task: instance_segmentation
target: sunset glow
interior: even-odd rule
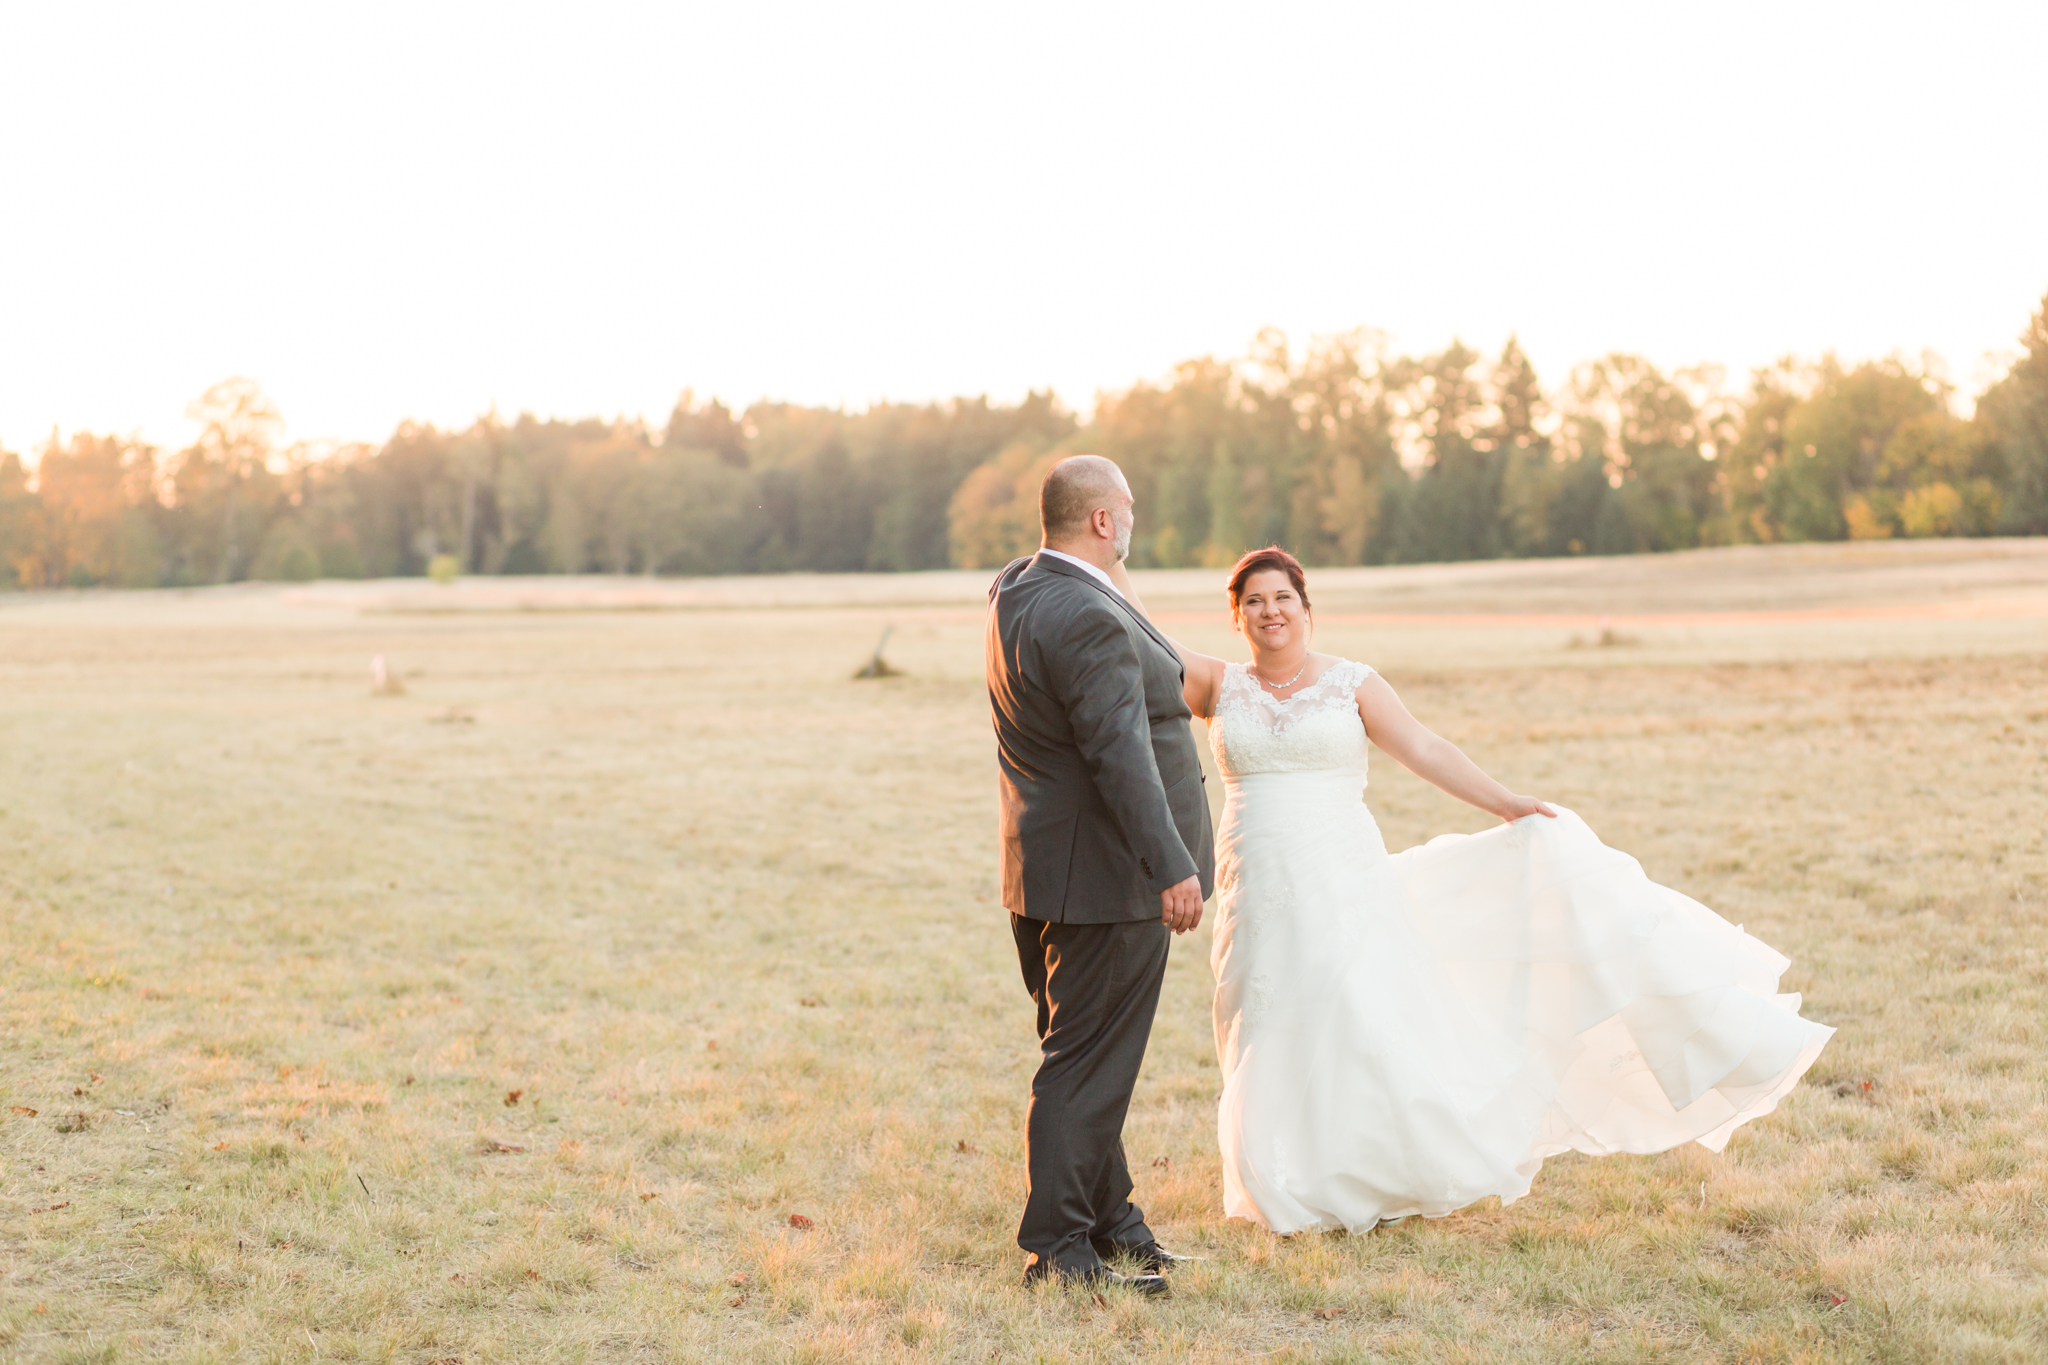
[[[253,376],[277,402],[292,438],[383,439],[404,418],[462,425],[484,410],[665,417],[678,393],[851,405],[1052,387],[1071,408],[1198,354],[1238,355],[1262,325],[1306,336],[1369,325],[1412,351],[1460,337],[1490,354],[1516,332],[1547,382],[1610,350],[1742,370],[1786,354],[1941,354],[1965,399],[1995,372],[2048,285],[2048,181],[2032,163],[2048,129],[2037,87],[2048,16],[2040,6],[1290,7],[350,6],[192,5],[11,7],[1,19],[0,444],[32,458],[54,427],[189,441],[188,402],[226,375]]]

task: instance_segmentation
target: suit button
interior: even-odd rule
[[[1141,870],[1146,877],[1150,878],[1153,874],[1152,870],[1147,859],[1141,858],[1140,861]]]

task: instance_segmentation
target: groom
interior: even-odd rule
[[[1004,568],[991,591],[985,662],[999,752],[1002,903],[1008,909],[1026,987],[1036,1004],[1042,1060],[1033,1082],[1027,1121],[1028,1197],[1017,1239],[1028,1254],[1025,1281],[1120,1282],[1148,1295],[1167,1292],[1161,1272],[1178,1259],[1159,1246],[1135,1204],[1120,1135],[1155,1013],[1172,934],[1195,929],[1214,881],[1212,830],[1177,652],[1122,596],[1109,574],[1127,555],[1134,521],[1129,487],[1115,463],[1097,456],[1074,456],[1055,465],[1040,488],[1041,550]],[[1143,1273],[1124,1277],[1104,1266],[1111,1257],[1130,1257]]]

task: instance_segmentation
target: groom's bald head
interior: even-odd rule
[[[1117,464],[1101,456],[1078,455],[1061,461],[1048,473],[1040,489],[1039,506],[1044,543],[1055,547],[1088,533],[1096,510],[1108,509],[1114,516],[1129,500],[1128,486]]]

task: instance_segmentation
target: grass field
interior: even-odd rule
[[[1144,1205],[1170,1246],[1201,1256],[1165,1303],[1023,1291],[1013,1242],[1032,1019],[994,892],[994,761],[980,674],[980,574],[656,584],[608,580],[377,584],[0,598],[0,1359],[27,1361],[1277,1360],[1282,1361],[2043,1361],[2048,1340],[2048,544],[1991,543],[1705,552],[1654,559],[1333,572],[1313,578],[1322,648],[1379,664],[1415,710],[1513,786],[1572,805],[1611,843],[1788,953],[1809,1014],[1841,1030],[1804,1087],[1725,1152],[1550,1162],[1529,1200],[1362,1236],[1276,1239],[1220,1217],[1206,929],[1177,943],[1127,1138]],[[1393,847],[1487,823],[1377,759],[1369,798]],[[1140,576],[1152,607],[1192,644],[1228,651],[1216,572]],[[887,624],[897,679],[849,680]],[[405,695],[370,695],[371,654],[386,654]]]

